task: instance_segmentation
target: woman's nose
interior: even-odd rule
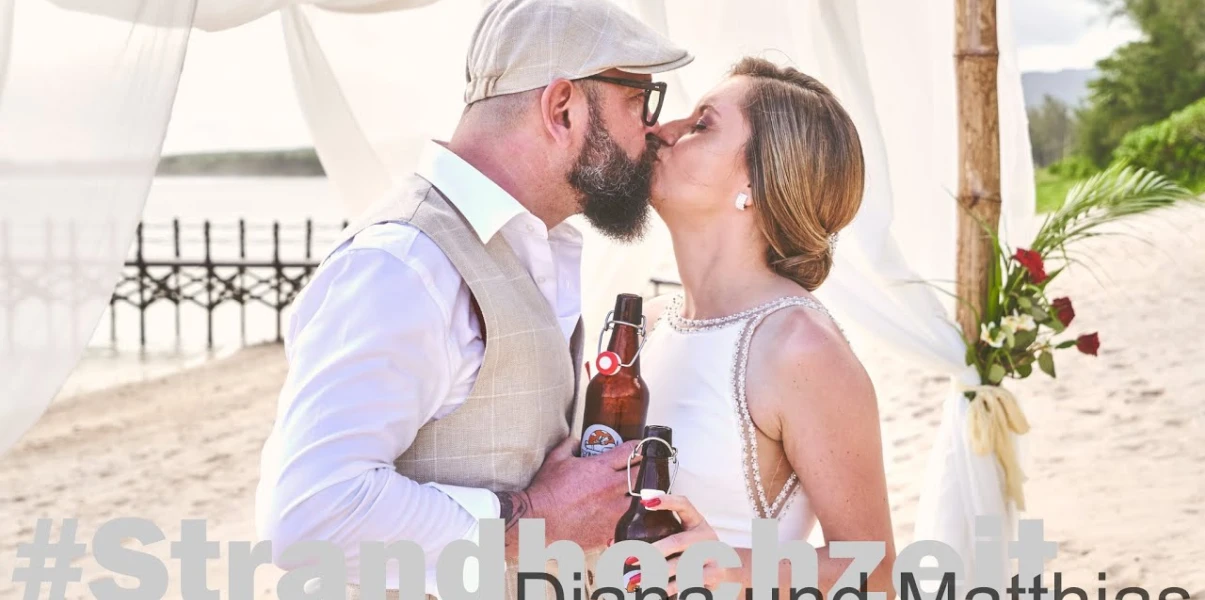
[[[685,118],[679,120],[656,124],[652,129],[652,134],[659,138],[665,145],[674,145],[686,130],[683,126],[686,122]]]
[[[664,124],[660,121],[655,124],[646,128],[646,136],[650,136],[654,137],[661,142],[662,145],[668,145],[671,143],[666,138],[664,134],[665,130]]]

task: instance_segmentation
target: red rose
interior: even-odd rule
[[[1069,326],[1075,317],[1075,313],[1070,299],[1066,297],[1053,299],[1051,306],[1055,309],[1058,320],[1065,326]]]
[[[1078,350],[1086,354],[1096,356],[1100,345],[1099,337],[1097,333],[1081,335],[1076,341],[1076,346]]]
[[[1040,284],[1046,280],[1047,275],[1044,269],[1044,263],[1042,257],[1038,252],[1019,248],[1016,252],[1014,257],[1022,266],[1026,268],[1035,284]]]

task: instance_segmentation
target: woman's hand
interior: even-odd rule
[[[658,494],[650,498],[643,499],[641,504],[650,510],[669,510],[674,512],[682,522],[684,531],[651,544],[666,558],[669,571],[669,580],[665,593],[671,598],[679,593],[677,578],[677,572],[682,552],[698,542],[719,540],[718,535],[698,510],[684,496],[668,494]],[[710,559],[704,564],[703,575],[703,586],[709,590],[715,591],[721,583],[736,582],[744,585],[744,568],[728,568],[719,566],[714,559]]]

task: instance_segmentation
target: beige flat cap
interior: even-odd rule
[[[467,56],[465,101],[470,104],[486,98],[541,88],[558,78],[579,79],[613,69],[640,74],[651,74],[673,70],[689,64],[695,58],[610,0],[496,0],[487,6],[473,35]]]

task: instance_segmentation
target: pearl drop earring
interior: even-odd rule
[[[748,195],[743,192],[738,194],[735,203],[736,208],[740,210],[745,210],[748,205]]]

